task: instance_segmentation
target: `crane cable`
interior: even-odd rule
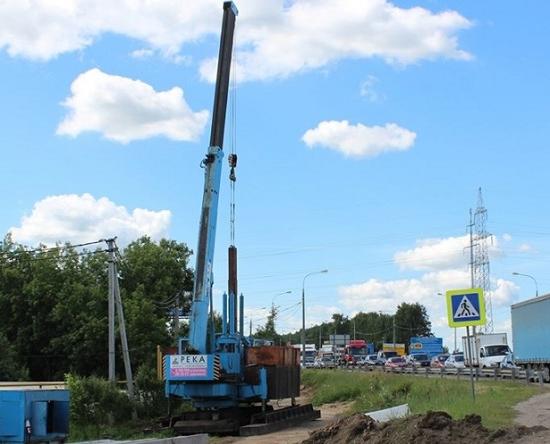
[[[231,98],[230,117],[231,127],[230,150],[229,160],[230,172],[229,176],[231,193],[230,200],[230,244],[235,246],[235,188],[236,180],[235,169],[237,165],[236,140],[236,92],[237,88],[236,79],[236,74],[235,70],[237,65],[236,60],[236,56],[235,45],[233,45],[232,53],[232,67],[231,71],[232,75],[230,79],[231,87]],[[236,36],[234,38],[236,41]]]

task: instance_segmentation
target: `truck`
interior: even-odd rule
[[[405,354],[405,344],[401,343],[383,343],[382,350],[384,352],[395,352],[397,357],[398,356],[404,356]]]
[[[305,360],[302,360],[302,344],[294,344],[292,347],[300,350],[300,360],[301,362],[305,362],[305,366],[306,368],[313,367],[314,362],[317,354],[316,345],[314,344],[305,344]]]
[[[342,363],[345,365],[356,365],[358,361],[374,351],[373,344],[369,344],[364,340],[361,339],[357,340],[350,340],[348,344],[344,347],[344,353],[342,359]]]
[[[443,340],[439,337],[427,336],[425,337],[411,337],[409,347],[409,355],[422,354],[427,354],[430,359],[438,355],[443,353]]]
[[[550,369],[550,325],[548,322],[548,315],[550,312],[550,294],[547,294],[514,304],[511,308],[512,335],[514,347],[514,362],[518,365],[525,368],[529,366]]]
[[[507,354],[511,352],[507,342],[507,333],[477,333],[474,335],[469,336],[470,342],[470,347],[468,347],[468,337],[462,337],[465,365],[483,368],[490,368],[499,367],[501,362],[506,358]],[[471,351],[472,356],[469,355]]]

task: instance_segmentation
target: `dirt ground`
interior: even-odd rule
[[[305,422],[299,426],[264,435],[247,437],[233,437],[211,438],[209,442],[213,444],[271,444],[275,443],[280,444],[293,444],[300,443],[309,437],[310,432],[325,427],[334,421],[344,416],[351,404],[341,402],[327,405],[320,407],[321,413],[321,419]],[[305,400],[301,399],[300,402],[305,404]]]
[[[428,415],[417,415],[407,420],[402,420],[393,426],[382,426],[374,425],[362,416],[356,416],[349,419],[343,419],[352,403],[338,403],[321,406],[321,419],[314,421],[308,421],[299,426],[266,435],[250,437],[227,437],[210,439],[211,444],[297,444],[305,441],[305,444],[328,444],[361,443],[365,442],[379,444],[398,442],[422,443],[427,442],[434,444],[441,442],[465,443],[474,442],[481,444],[485,442],[495,443],[534,444],[550,443],[550,390],[518,404],[515,408],[517,415],[515,425],[503,431],[491,432],[484,429],[475,415],[460,421],[454,421],[442,413],[432,413]],[[308,402],[307,392],[299,401],[303,403]],[[464,429],[473,431],[474,435],[464,434]],[[547,427],[547,431],[538,426]],[[534,428],[528,430],[523,427]],[[416,436],[412,442],[412,435]]]
[[[516,405],[515,408],[517,414],[515,422],[520,425],[531,427],[540,425],[550,429],[550,391],[535,396]],[[525,444],[550,443],[550,430],[548,431],[541,432],[529,437],[525,437],[517,443]]]

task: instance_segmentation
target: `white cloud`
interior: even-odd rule
[[[339,289],[340,301],[344,306],[351,310],[357,310],[365,312],[372,311],[395,311],[398,305],[403,302],[412,303],[418,302],[432,309],[445,304],[443,296],[437,295],[448,289],[457,288],[465,288],[469,286],[469,272],[460,270],[447,270],[427,273],[420,278],[404,279],[385,281],[374,279],[361,283],[342,287]]]
[[[534,247],[530,244],[526,243],[523,243],[518,246],[518,251],[524,253],[532,252],[534,251]]]
[[[402,270],[408,269],[413,270],[441,270],[466,266],[469,262],[469,246],[470,242],[469,235],[455,237],[423,239],[417,241],[417,246],[412,249],[399,251],[394,254],[394,260]],[[497,258],[503,255],[497,236],[492,236],[492,241],[488,242],[489,255],[493,258]]]
[[[64,53],[83,49],[93,44],[97,38],[106,33],[112,33],[126,36],[143,42],[168,54],[177,53],[183,43],[194,41],[208,34],[219,32],[219,16],[221,12],[220,4],[214,0],[204,0],[196,2],[186,2],[184,6],[179,0],[164,0],[160,2],[153,2],[146,0],[123,0],[114,2],[105,0],[29,1],[7,0],[0,5],[0,48],[5,47],[10,56],[20,56],[32,59],[48,60]]]
[[[96,198],[89,194],[78,195],[74,194],[49,196],[35,203],[31,214],[23,217],[20,226],[9,228],[15,241],[31,245],[41,243],[50,245],[60,242],[82,243],[117,236],[120,244],[126,244],[140,236],[147,235],[156,240],[167,236],[171,217],[171,212],[167,210],[155,211],[139,208],[129,211],[124,206],[118,205],[105,197]]]
[[[440,58],[466,60],[472,57],[458,46],[458,32],[471,27],[472,23],[455,11],[434,12],[421,7],[401,8],[386,0],[348,0],[344,7],[339,0],[296,0],[292,2],[281,0],[241,0],[239,4],[238,39],[239,80],[251,80],[287,77],[298,72],[320,68],[342,59],[361,59],[378,57],[389,63],[407,64]],[[221,8],[218,0],[205,0],[183,3],[178,0],[166,0],[159,2],[144,0],[123,0],[115,2],[105,0],[27,1],[8,0],[0,5],[0,48],[5,48],[10,55],[42,60],[48,60],[64,53],[83,49],[93,44],[102,34],[111,33],[125,36],[143,42],[148,46],[170,56],[178,53],[183,45],[194,43],[210,35],[219,35]],[[213,81],[214,73],[212,63],[207,60],[200,66],[203,77]]]
[[[75,137],[83,132],[94,131],[102,133],[106,138],[123,143],[160,135],[174,140],[191,141],[199,138],[207,122],[208,111],[193,112],[185,100],[183,90],[175,87],[167,91],[156,92],[150,85],[138,80],[107,74],[98,69],[92,69],[79,75],[71,85],[71,96],[66,99],[63,104],[70,112],[58,126],[57,133]]]
[[[498,278],[496,281],[496,288],[490,292],[489,296],[491,299],[493,308],[495,309],[501,307],[509,306],[510,304],[514,303],[519,296],[519,292],[520,288],[515,283],[504,279]]]
[[[510,234],[506,233],[505,232],[502,236],[503,240],[507,242],[508,242],[512,240],[512,236]]]
[[[139,59],[145,59],[153,56],[155,52],[155,51],[149,48],[142,48],[133,51],[130,53],[131,57]]]
[[[378,82],[378,78],[370,74],[360,85],[360,95],[367,98],[370,102],[377,102],[382,98],[380,94],[376,91],[375,86]]]
[[[457,32],[470,27],[472,23],[455,11],[435,13],[421,7],[401,8],[385,0],[348,0],[344,8],[339,0],[299,0],[288,4],[280,0],[271,2],[272,8],[271,15],[258,20],[248,20],[246,16],[247,2],[242,7],[242,23],[239,33],[242,48],[238,56],[238,80],[252,80],[287,77],[295,73],[320,68],[342,59],[359,59],[379,57],[389,63],[408,64],[427,59],[446,58],[468,60],[470,55],[458,47]],[[207,61],[200,67],[203,78],[213,81],[215,74],[214,66],[211,61]]]
[[[348,121],[321,121],[316,128],[307,130],[302,139],[308,147],[320,146],[344,153],[344,155],[352,157],[372,157],[384,152],[408,150],[414,143],[416,134],[393,123],[389,123],[384,126],[375,126],[369,127],[362,124],[350,125]]]
[[[469,244],[469,235],[464,235],[466,236],[442,238],[424,239],[417,241],[417,246],[412,249],[396,252],[394,255],[394,261],[398,264],[401,269],[424,270],[430,270],[445,269],[465,266],[468,261],[465,254],[465,249]]]

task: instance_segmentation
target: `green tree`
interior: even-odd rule
[[[0,381],[12,381],[23,380],[28,377],[28,372],[19,364],[17,355],[15,352],[14,348],[9,342],[7,338],[0,332],[0,349],[2,352],[0,355]]]
[[[10,346],[22,367],[27,367],[32,379],[60,379],[69,371],[82,376],[106,374],[107,362],[107,255],[101,247],[96,251],[77,251],[69,245],[60,245],[56,248],[39,247],[28,250],[7,237],[0,244],[0,334]],[[175,340],[168,327],[172,308],[176,302],[174,295],[189,291],[193,284],[193,275],[188,265],[191,252],[186,245],[168,240],[154,242],[145,237],[133,242],[119,254],[120,287],[125,313],[131,359],[135,368],[142,364],[153,365],[156,345],[173,345]],[[181,298],[181,303],[188,309],[190,300]],[[122,359],[116,367],[123,372]]]
[[[257,329],[254,337],[276,341],[280,338],[276,330],[275,326],[275,322],[278,312],[277,308],[273,303],[272,305],[270,311],[267,317],[266,322],[264,326]]]
[[[432,336],[431,325],[425,306],[418,303],[409,304],[407,303],[403,303],[398,306],[395,316],[396,331],[397,341],[408,345],[412,336]]]

